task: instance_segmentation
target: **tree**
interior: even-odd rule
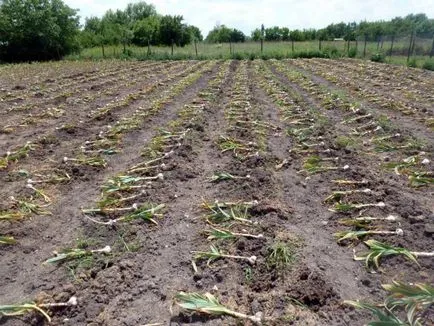
[[[246,38],[243,32],[239,30],[236,29],[232,29],[230,35],[230,41],[234,43],[243,42],[245,42],[245,38]]]
[[[138,21],[134,24],[133,31],[133,43],[140,46],[144,46],[148,44],[148,42],[153,45],[159,44],[160,40],[159,41],[160,31],[160,16],[150,16],[146,18]]]
[[[290,32],[290,39],[293,41],[304,41],[304,36],[302,32],[299,30],[297,29]]]
[[[180,46],[184,46],[191,42],[191,37],[190,33],[188,33],[186,25],[182,23],[184,17],[177,15],[179,16],[174,16],[166,15],[161,18],[160,27],[160,40],[161,44],[167,45],[171,45],[173,42]]]
[[[227,26],[223,25],[218,25],[214,27],[214,29],[210,31],[206,39],[207,42],[212,43],[218,43],[239,42],[244,42],[246,37],[242,31],[235,29],[228,28]]]
[[[157,14],[157,13],[154,5],[141,1],[142,2],[128,4],[126,9],[125,10],[125,14],[127,18],[127,22],[131,24],[141,20],[143,20],[149,17],[158,15]]]
[[[60,0],[5,0],[1,2],[0,11],[0,60],[9,61],[25,61],[58,59],[78,48],[79,17],[77,15],[77,11],[67,6]]]
[[[254,41],[260,41],[261,39],[261,30],[258,28],[257,28],[251,32],[251,39]]]
[[[187,27],[188,30],[191,35],[191,39],[194,40],[199,41],[199,42],[203,41],[203,36],[199,28],[195,26],[191,25]]]
[[[280,41],[282,38],[281,31],[279,27],[277,26],[273,26],[275,27],[267,28],[265,30],[265,40],[268,41]]]

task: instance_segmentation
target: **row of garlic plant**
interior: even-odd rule
[[[164,175],[170,164],[170,160],[182,146],[191,131],[188,126],[203,118],[203,111],[208,102],[217,96],[218,87],[229,72],[230,61],[220,65],[216,78],[211,81],[206,89],[200,92],[196,99],[183,107],[178,114],[178,118],[159,130],[159,132],[144,149],[141,156],[141,162],[130,167],[124,172],[109,179],[102,187],[101,198],[96,202],[96,207],[82,210],[88,220],[99,225],[111,226],[122,223],[127,223],[137,220],[143,220],[152,223],[158,223],[166,204],[153,204],[146,200],[146,189],[153,187],[158,187],[158,183],[165,179]],[[0,315],[22,315],[32,312],[41,313],[47,320],[51,319],[47,310],[63,307],[77,305],[77,298],[73,297],[72,302],[48,304],[41,302],[34,302],[23,304],[0,306]],[[54,257],[47,259],[43,264],[56,264],[83,259],[89,256],[111,254],[113,249],[109,246],[99,249],[67,248],[55,253]],[[207,65],[210,70],[218,63],[214,62]]]
[[[226,200],[217,199],[209,201],[204,200],[201,206],[203,219],[207,226],[202,234],[210,243],[208,248],[192,252],[192,262],[194,273],[198,272],[200,268],[208,268],[218,260],[230,260],[250,265],[245,271],[246,275],[250,275],[251,269],[255,267],[258,257],[255,255],[235,254],[232,244],[235,239],[255,240],[259,239],[265,242],[266,237],[261,232],[261,224],[251,218],[251,210],[259,204],[256,200],[239,199],[235,200]],[[220,136],[217,141],[218,149],[223,153],[230,153],[234,162],[227,165],[233,168],[241,162],[254,156],[259,156],[259,152],[265,150],[265,142],[267,133],[273,132],[277,127],[261,121],[261,113],[258,107],[252,104],[252,96],[249,86],[248,63],[245,61],[241,61],[235,71],[229,96],[230,100],[226,104],[224,110],[225,120],[228,126],[225,134]],[[260,325],[265,319],[261,312],[254,315],[241,313],[220,303],[217,297],[209,292],[203,294],[180,292],[175,298],[178,305],[187,310],[212,315],[226,315],[252,322]],[[206,181],[218,184],[230,180],[237,182],[250,181],[250,175],[233,174],[223,171],[217,171]]]
[[[234,85],[231,91],[231,100],[226,106],[224,112],[226,120],[228,121],[229,127],[226,134],[221,134],[218,143],[219,147],[222,152],[232,152],[235,157],[242,160],[250,157],[259,155],[259,151],[264,150],[264,136],[269,126],[261,122],[258,118],[258,109],[253,106],[251,102],[251,96],[248,84],[247,61],[241,61],[234,76]],[[252,141],[253,138],[258,141]]]
[[[92,119],[100,119],[109,113],[128,105],[134,102],[135,100],[144,98],[150,95],[154,91],[162,86],[170,83],[176,79],[184,77],[199,67],[203,66],[203,63],[197,62],[193,63],[189,62],[173,63],[165,63],[158,67],[159,69],[152,68],[144,72],[138,72],[138,77],[131,79],[129,83],[134,84],[138,84],[140,88],[121,97],[117,97],[113,100],[89,112],[88,117]],[[149,82],[152,77],[157,77],[155,81]],[[128,87],[128,82],[123,88]],[[121,83],[117,85],[122,85]]]
[[[80,153],[74,158],[65,158],[64,162],[72,162],[75,164],[106,167],[106,162],[105,155],[111,155],[118,152],[122,141],[122,137],[124,134],[134,130],[140,129],[145,120],[161,111],[164,106],[170,103],[189,86],[201,78],[204,72],[211,69],[215,66],[216,62],[212,61],[207,63],[199,63],[186,69],[181,75],[182,77],[177,83],[170,86],[161,93],[153,100],[146,104],[137,108],[134,113],[127,117],[123,117],[115,123],[102,130],[91,139],[85,141],[81,146]],[[178,77],[172,76],[171,81]]]
[[[337,65],[332,62],[328,62],[323,60],[313,60],[313,64],[304,61],[294,62],[296,66],[306,69],[314,73],[339,86],[349,90],[372,103],[374,103],[380,108],[398,111],[403,115],[411,115],[414,119],[418,119],[431,127],[434,120],[429,114],[429,110],[423,109],[423,106],[429,105],[430,100],[428,93],[413,88],[421,83],[415,83],[413,84],[404,82],[395,77],[391,79],[389,74],[386,81],[384,77],[379,79],[372,76],[366,73],[366,69],[359,71],[353,71],[349,69],[349,65],[341,64]],[[400,95],[404,94],[405,99],[394,96],[396,94],[385,94],[384,90],[375,86],[383,85],[400,93]],[[363,83],[358,82],[363,79]],[[368,83],[365,87],[364,83]]]
[[[427,306],[421,303],[434,301],[434,289],[425,284],[407,285],[400,282],[396,282],[390,285],[384,285],[385,289],[391,292],[386,300],[386,308],[389,309],[389,313],[384,314],[381,310],[370,305],[359,301],[346,301],[347,304],[373,311],[378,315],[383,314],[384,320],[396,322],[401,322],[397,316],[391,311],[398,307],[404,308],[405,304],[399,303],[391,303],[387,301],[402,295],[407,295],[406,299],[414,304],[413,310],[410,310],[409,305],[405,308],[408,313],[407,320],[411,325],[417,324],[422,317]],[[350,199],[354,196],[361,198],[369,197],[373,195],[374,191],[366,187],[370,183],[366,180],[350,180],[346,178],[333,180],[334,184],[341,187],[323,200],[326,205],[333,204],[330,210],[339,213],[353,213],[363,211],[372,207],[387,208],[386,204],[382,202],[372,203],[353,203]],[[338,221],[344,225],[351,226],[353,229],[349,231],[341,231],[334,234],[338,242],[357,240],[363,237],[379,235],[384,236],[403,236],[404,231],[399,228],[392,230],[382,230],[378,227],[385,225],[399,225],[399,217],[391,215],[385,216],[364,216],[359,214],[359,216],[352,218],[342,218]],[[370,250],[353,256],[355,260],[361,260],[365,262],[367,268],[378,268],[380,263],[380,259],[387,256],[402,255],[417,264],[417,257],[434,257],[434,252],[419,252],[411,251],[405,248],[397,247],[376,240],[372,238],[364,242]],[[320,158],[314,158],[314,168],[305,170],[316,173],[326,171],[323,169],[317,170],[316,164]],[[347,169],[342,169],[342,171],[349,170],[349,165]],[[409,294],[409,289],[413,292]],[[315,93],[319,93],[316,89]],[[321,154],[325,154],[324,150]]]
[[[54,97],[48,98],[40,103],[25,104],[20,107],[13,107],[9,110],[29,112],[33,108],[38,108],[41,112],[34,113],[32,112],[28,113],[23,117],[19,116],[16,121],[11,121],[0,130],[0,132],[9,134],[23,128],[43,122],[44,119],[58,119],[64,116],[68,105],[65,103],[53,106],[49,103],[56,102],[56,98],[64,98],[69,97],[73,94],[79,94],[81,100],[90,103],[102,95],[98,92],[92,91],[92,87],[103,88],[102,94],[118,93],[120,89],[125,89],[138,83],[147,82],[149,79],[157,74],[163,77],[158,79],[153,83],[149,83],[148,88],[142,88],[136,91],[130,92],[125,96],[113,100],[106,104],[107,108],[103,107],[91,112],[95,112],[113,109],[128,105],[135,99],[148,94],[157,86],[165,83],[173,79],[172,75],[178,71],[179,67],[183,68],[185,64],[173,64],[165,65],[161,63],[157,65],[145,66],[145,68],[136,67],[134,73],[138,73],[138,78],[130,79],[130,68],[122,74],[114,76],[112,81],[113,87],[105,86],[110,80],[105,80],[103,75],[94,77],[100,82],[95,85],[91,85],[87,84],[82,87],[90,90],[88,95],[80,89],[68,89],[66,93],[56,93]]]
[[[383,164],[383,167],[392,170],[395,174],[404,176],[408,178],[410,187],[428,187],[434,185],[434,173],[430,156],[431,154],[425,150],[427,147],[422,141],[410,136],[406,136],[394,126],[392,127],[388,118],[383,116],[377,116],[373,110],[361,106],[360,103],[354,101],[343,92],[332,92],[326,87],[318,84],[300,72],[290,68],[286,62],[281,62],[273,61],[273,65],[279,72],[283,74],[291,81],[296,83],[321,102],[326,109],[333,110],[337,109],[344,113],[341,124],[347,126],[350,130],[345,137],[349,142],[356,144],[363,144],[366,150],[378,158],[378,162],[382,160],[382,157],[386,152],[389,157],[389,161]]]
[[[145,70],[162,65],[157,63],[141,63],[133,65],[129,64],[119,66],[115,63],[114,67],[107,67],[103,66],[101,70],[97,71],[94,69],[86,73],[83,73],[80,77],[76,78],[73,76],[68,78],[50,79],[48,85],[53,85],[47,88],[43,81],[33,86],[29,86],[24,90],[20,89],[17,95],[11,93],[4,96],[4,101],[13,104],[6,108],[6,112],[13,112],[28,111],[37,107],[35,104],[35,100],[41,92],[44,94],[43,102],[49,102],[61,96],[78,93],[81,93],[93,85],[88,83],[95,81],[99,82],[96,85],[102,80],[106,81],[111,79],[118,80],[124,76],[128,76],[131,72]],[[28,99],[30,103],[25,102]]]
[[[122,137],[127,133],[140,127],[146,118],[158,113],[164,105],[170,102],[181,92],[200,78],[206,70],[211,69],[217,62],[211,62],[199,65],[199,69],[189,68],[185,73],[185,77],[181,79],[179,83],[170,87],[169,91],[158,98],[147,106],[136,110],[134,114],[128,118],[121,119],[116,125],[105,133],[101,132],[95,140],[87,141],[81,148],[81,154],[74,158],[64,157],[62,163],[70,165],[87,165],[97,167],[104,167],[108,164],[103,154],[112,155],[118,152]],[[25,186],[32,194],[25,198],[20,198],[10,197],[11,204],[11,208],[1,212],[3,221],[13,222],[30,216],[33,214],[42,215],[52,214],[46,209],[53,204],[54,204],[49,193],[54,191],[56,186],[62,183],[69,182],[71,178],[66,169],[58,167],[54,162],[51,167],[46,167],[42,170],[29,171],[22,171],[24,175],[20,175],[21,178],[26,177],[28,178]],[[0,160],[0,168],[11,168],[11,165],[27,157],[31,151],[37,151],[37,146],[32,143],[28,143],[8,153]],[[1,244],[14,244],[16,240],[8,236]]]

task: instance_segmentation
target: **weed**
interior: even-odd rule
[[[289,243],[281,241],[276,241],[278,242],[273,243],[271,247],[268,248],[268,253],[266,261],[267,268],[274,268],[281,271],[291,266],[295,262],[296,258],[296,252],[294,244]]]

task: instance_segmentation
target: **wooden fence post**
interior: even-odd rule
[[[410,58],[411,52],[413,41],[413,36],[414,32],[412,32],[410,37],[410,41],[407,55],[407,63],[408,63]]]
[[[393,54],[393,50],[395,38],[395,35],[392,35],[391,43],[390,52],[390,58]]]
[[[194,39],[194,43],[196,56],[197,58],[198,56],[197,42],[196,39]]]
[[[432,47],[430,53],[430,58],[432,58],[434,54],[434,36],[433,34],[433,38]]]
[[[174,41],[172,38],[171,43],[171,54],[173,57],[174,51]]]
[[[366,57],[366,53],[367,41],[367,36],[365,33],[364,44],[363,57]]]
[[[416,54],[415,53],[416,35],[417,37],[416,32],[414,32],[413,41],[411,52],[412,55]]]

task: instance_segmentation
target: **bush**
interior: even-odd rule
[[[348,53],[348,57],[351,58],[355,58],[357,55],[357,48],[351,48]]]
[[[379,62],[384,63],[386,58],[384,57],[386,56],[382,53],[376,53],[371,56],[370,60],[374,62]]]
[[[330,58],[336,58],[341,56],[341,54],[337,47],[335,46],[326,46],[325,48],[324,46],[323,52],[328,54]]]
[[[434,71],[434,59],[430,59],[430,60],[425,61],[423,65],[422,66],[423,69]]]
[[[408,67],[417,68],[417,63],[415,58],[411,58],[407,63],[407,65]]]
[[[330,56],[328,53],[321,51],[303,51],[299,52],[296,52],[290,55],[291,58],[330,58]],[[279,57],[275,57],[276,59],[280,59]]]

